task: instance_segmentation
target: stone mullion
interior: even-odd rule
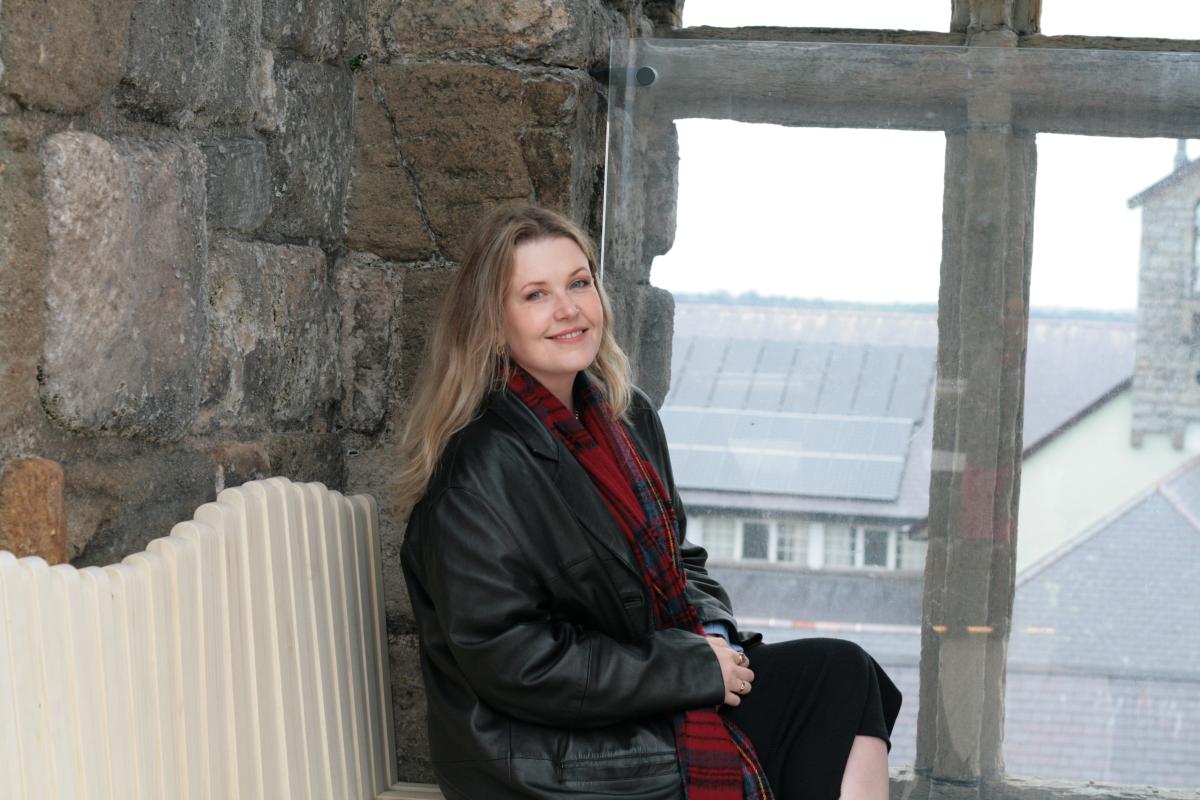
[[[935,465],[931,480],[930,555],[927,565],[921,678],[924,687],[938,687],[921,693],[917,764],[926,796],[976,796],[981,783],[1002,769],[1003,696],[1008,628],[1011,621],[1015,547],[1012,539],[1020,452],[1019,430],[1032,204],[1033,137],[1012,132],[989,105],[976,126],[948,136],[944,258],[939,313],[939,377],[934,432]]]

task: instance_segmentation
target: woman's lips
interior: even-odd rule
[[[582,336],[587,330],[583,328],[577,328],[547,337],[553,341],[568,342],[573,341],[583,337]]]

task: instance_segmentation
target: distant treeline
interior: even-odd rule
[[[671,292],[677,303],[737,305],[748,306],[842,310],[893,311],[916,313],[936,313],[937,307],[935,303],[877,303],[764,295],[753,291],[734,295],[726,290],[706,293]],[[1136,312],[1132,310],[1110,310],[1046,307],[1032,307],[1031,316],[1038,318],[1097,320],[1116,322],[1136,322]]]

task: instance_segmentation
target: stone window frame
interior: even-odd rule
[[[958,126],[934,125],[947,133],[942,266],[933,464],[922,632],[921,685],[954,687],[955,708],[945,705],[942,691],[921,692],[916,761],[913,771],[893,776],[893,795],[917,798],[1185,798],[1191,791],[1016,777],[1005,773],[1002,750],[1007,637],[1012,615],[1016,550],[1010,528],[1017,516],[1022,445],[1021,422],[1031,254],[1024,241],[1032,219],[1036,153],[1033,131],[1011,125],[1013,110],[1001,92],[969,101]],[[658,116],[663,126],[632,135],[634,152],[656,151],[661,164],[621,175],[609,171],[604,229],[622,232],[604,240],[606,278],[620,305],[634,313],[619,324],[618,335],[633,357],[640,383],[659,400],[666,393],[672,304],[669,295],[648,285],[652,258],[671,249],[678,191],[678,176],[661,165],[664,149],[669,164],[677,153],[674,120],[691,116],[729,118],[719,99],[707,107],[700,91]],[[806,42],[830,44],[905,44],[1169,53],[1200,52],[1200,41],[1039,34],[1041,0],[953,0],[949,33],[788,28],[688,29],[660,26],[655,36],[698,41]],[[1200,113],[1174,117],[1125,114],[1080,133],[1193,138],[1200,127]],[[802,126],[778,107],[753,109],[753,121]],[[984,227],[963,208],[995,208],[1001,222]],[[969,494],[981,500],[968,521],[962,498]],[[948,536],[966,523],[976,527],[977,536]],[[720,77],[701,72],[690,76],[696,87]],[[982,355],[968,364],[957,358],[962,350]],[[973,736],[950,736],[951,716],[956,731],[972,730]],[[860,127],[873,127],[867,113]]]

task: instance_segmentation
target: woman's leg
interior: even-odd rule
[[[857,737],[876,740],[882,750],[900,707],[900,693],[876,662],[854,643],[832,639],[804,639],[750,648],[750,668],[757,674],[752,689],[737,708],[726,708],[723,713],[744,731],[754,745],[778,800],[837,800],[848,770],[856,787],[861,777],[878,772],[863,772],[857,757],[853,766],[848,761]],[[868,759],[865,763],[878,769],[878,764]],[[882,770],[886,788],[886,759]],[[876,800],[871,795],[857,796]]]

